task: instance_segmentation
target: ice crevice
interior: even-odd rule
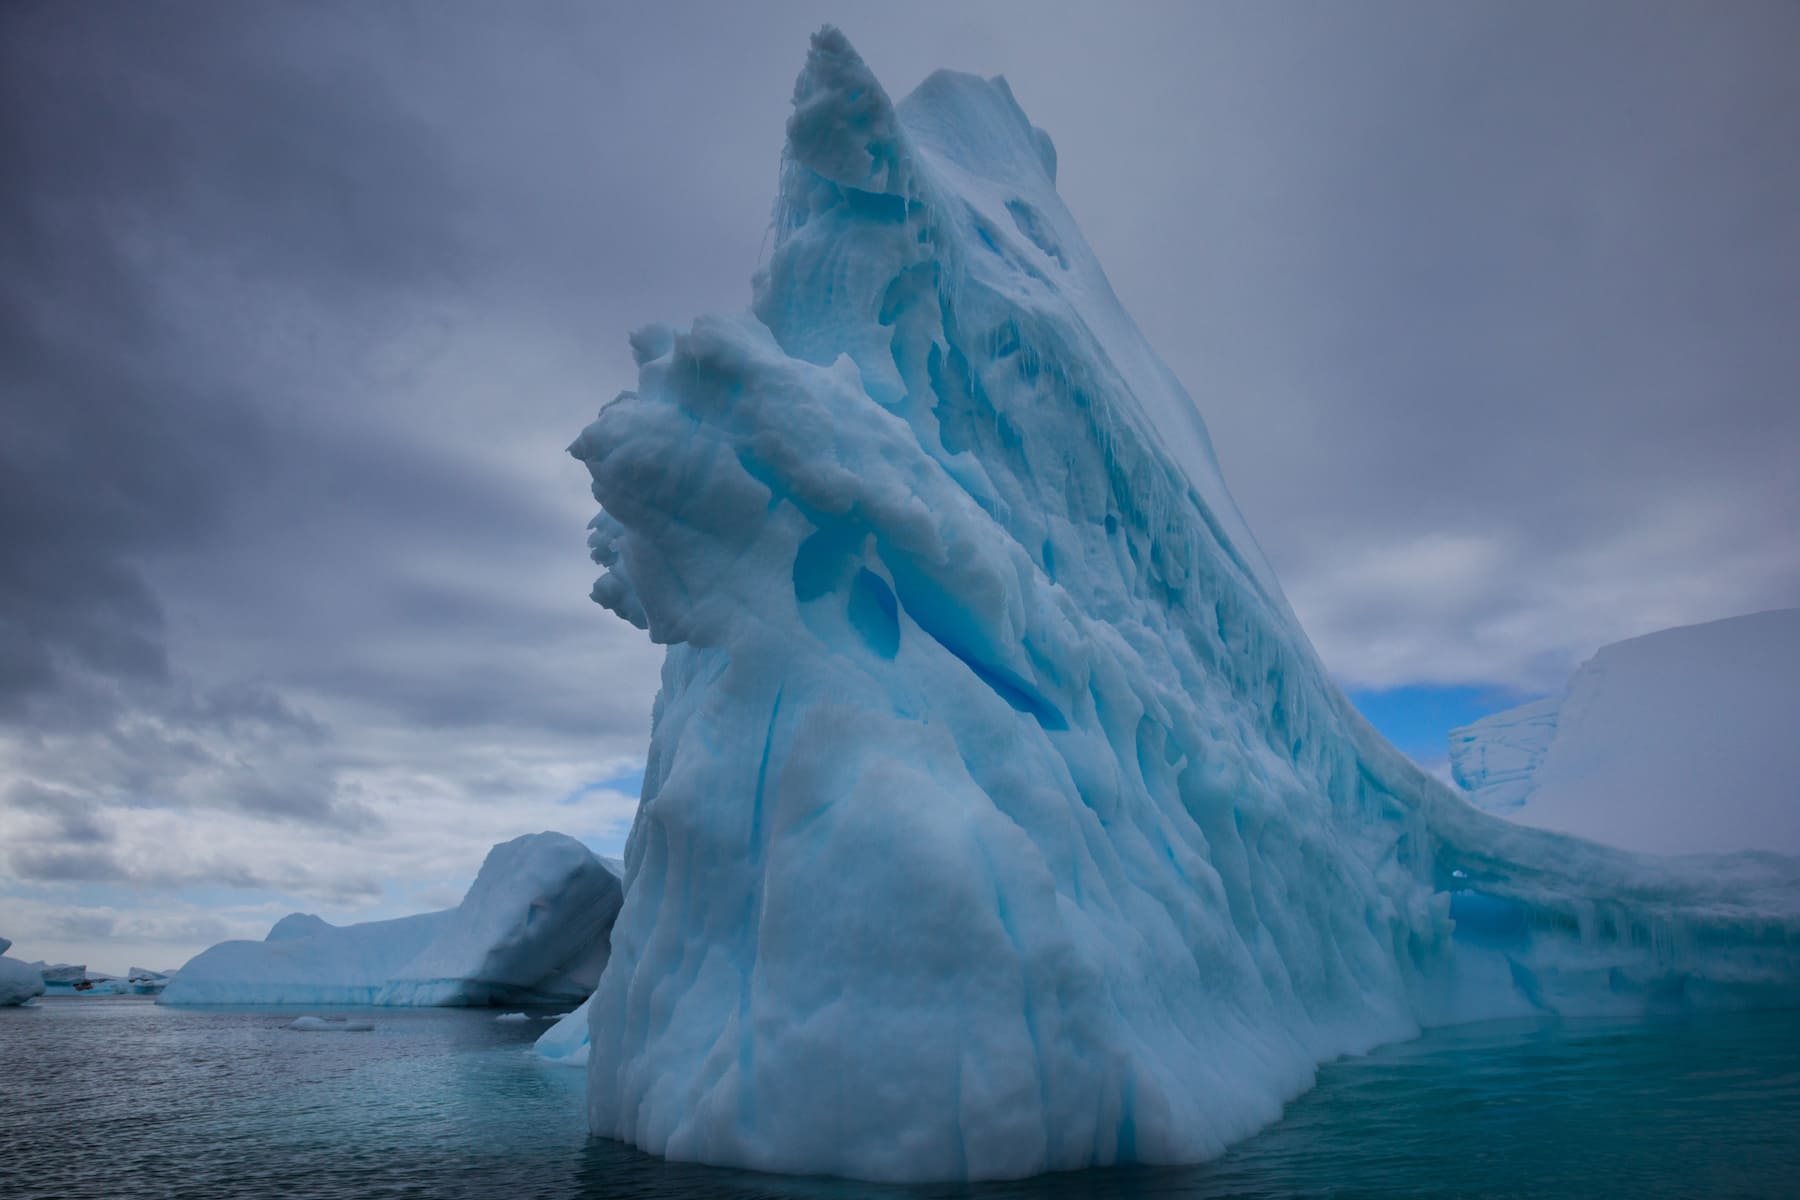
[[[591,1128],[668,1156],[762,1169],[896,1180],[1009,1177],[1116,1162],[1203,1159],[1275,1118],[1323,1061],[1451,1021],[1534,1012],[1640,1011],[1683,1005],[1792,1003],[1800,998],[1800,892],[1790,860],[1652,860],[1513,825],[1477,811],[1382,742],[1327,679],[1226,488],[1195,405],[1142,339],[1055,191],[1054,151],[1002,82],[940,71],[895,106],[840,32],[818,33],[795,90],[770,253],[747,312],[634,335],[640,377],[575,440],[604,514],[594,522],[595,599],[667,647],[641,804],[625,852],[626,890],[605,972],[587,1010]]]

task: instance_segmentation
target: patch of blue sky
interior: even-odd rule
[[[644,765],[640,762],[628,766],[604,778],[583,783],[558,800],[558,805],[566,807],[582,806],[601,793],[627,798],[635,802],[624,818],[615,818],[604,824],[582,829],[567,827],[567,831],[596,853],[613,858],[621,857],[630,822],[629,812],[641,794],[644,780]]]
[[[608,777],[583,783],[558,800],[558,805],[573,806],[581,803],[596,792],[615,792],[635,799],[641,794],[644,778],[644,766],[640,763],[626,768]]]
[[[1385,690],[1347,690],[1348,696],[1365,718],[1397,748],[1427,769],[1435,770],[1448,760],[1448,731],[1537,697],[1500,687],[1409,685]]]

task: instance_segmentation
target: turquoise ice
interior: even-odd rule
[[[994,1178],[1123,1161],[1199,1161],[1275,1119],[1324,1061],[1460,1020],[1540,1012],[1627,1013],[1689,1005],[1791,1003],[1800,998],[1800,888],[1789,859],[1663,862],[1508,824],[1473,808],[1384,743],[1328,680],[1227,490],[1196,407],[1122,309],[1055,189],[1056,152],[999,81],[940,71],[895,106],[841,34],[818,33],[795,89],[770,256],[748,312],[637,332],[638,387],[612,401],[571,447],[594,476],[596,600],[668,647],[640,811],[625,849],[625,898],[590,1015],[588,1098],[592,1130],[676,1159],[878,1179]]]

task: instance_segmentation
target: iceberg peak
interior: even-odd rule
[[[787,128],[786,159],[835,184],[870,193],[907,196],[908,162],[907,144],[891,100],[845,35],[834,26],[826,25],[813,35],[805,65],[796,81]]]
[[[593,477],[595,598],[668,647],[610,961],[587,1008],[590,1127],[666,1156],[769,1170],[895,1180],[995,1178],[1121,1162],[1196,1161],[1274,1119],[1323,1061],[1460,1018],[1800,999],[1800,899],[1793,874],[1766,863],[1666,866],[1481,815],[1382,741],[1329,681],[1229,494],[1196,407],[1124,311],[1053,184],[1053,157],[1002,82],[940,71],[895,106],[838,31],[817,34],[794,96],[774,247],[747,315],[702,318],[675,332],[571,447]],[[572,1060],[581,1039],[562,1025],[545,1050]]]

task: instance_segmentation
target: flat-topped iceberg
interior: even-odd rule
[[[1562,694],[1487,717],[1448,735],[1453,774],[1476,805],[1528,825],[1562,831],[1633,850],[1660,853],[1770,851],[1800,855],[1800,741],[1794,726],[1800,711],[1800,609],[1786,609],[1679,627],[1605,646],[1579,668]]]
[[[193,959],[167,984],[159,999],[165,1004],[291,1004],[474,1005],[580,1002],[590,994],[607,959],[610,928],[621,899],[619,870],[570,837],[542,832],[495,846],[459,907],[400,919],[337,927],[309,914],[293,914],[276,923],[265,940],[222,942]]]
[[[52,964],[40,962],[33,965],[39,968],[46,987],[54,992],[73,992],[77,984],[87,981],[88,975],[85,964]]]
[[[1277,1117],[1322,1061],[1465,1017],[1800,999],[1800,904],[1792,866],[1780,860],[1675,868],[1512,825],[1479,812],[1382,742],[1328,680],[1228,494],[1196,408],[1126,315],[1055,189],[1056,153],[1001,81],[938,72],[897,107],[837,30],[818,33],[794,94],[771,254],[748,313],[635,333],[639,386],[610,403],[571,448],[593,474],[595,599],[668,647],[611,959],[588,1009],[590,1128],[670,1157],[765,1169],[899,1180],[1001,1177],[1119,1162],[1201,1160]],[[580,1050],[562,1025],[541,1049]]]

